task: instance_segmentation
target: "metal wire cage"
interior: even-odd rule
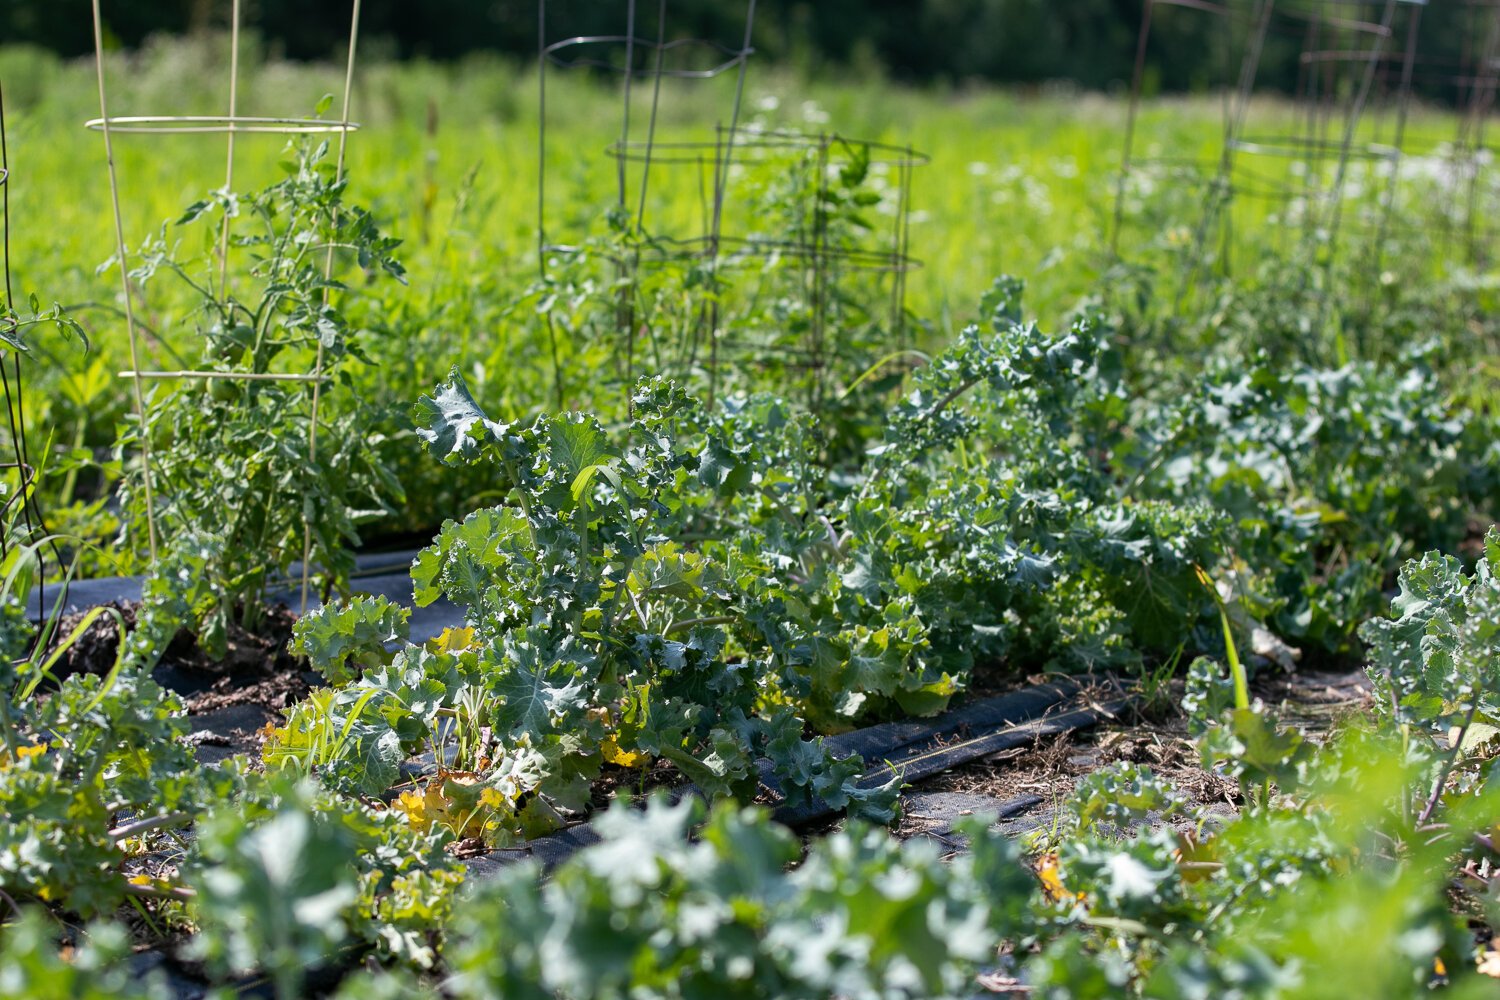
[[[854,274],[882,285],[865,292],[888,305],[873,319],[886,343],[907,346],[906,274],[921,264],[909,253],[912,174],[928,157],[910,148],[828,132],[810,133],[769,128],[744,121],[745,81],[756,12],[753,0],[745,4],[738,44],[673,36],[668,3],[658,0],[652,32],[634,2],[626,3],[624,33],[549,38],[549,0],[539,0],[540,185],[537,214],[539,268],[545,278],[549,264],[586,251],[583,239],[558,239],[544,185],[549,172],[547,74],[561,68],[584,68],[620,79],[619,136],[603,150],[616,166],[616,239],[606,251],[621,290],[616,329],[626,382],[633,376],[636,356],[644,351],[673,373],[704,378],[711,400],[728,372],[754,367],[798,371],[815,407],[826,392],[825,368],[855,339],[830,316],[834,285]],[[650,274],[672,269],[693,269],[713,291],[664,353],[653,323],[643,316],[637,293]],[[732,74],[732,84],[710,138],[666,136],[662,129],[664,85],[698,85]],[[830,186],[856,163],[887,181],[882,223],[857,240],[842,232],[828,206],[835,195]],[[792,329],[771,330],[732,316],[729,303],[764,298],[764,277],[773,272],[798,284],[807,308]],[[756,201],[750,176],[803,179],[802,188],[767,214]],[[701,210],[697,217],[671,216],[653,194],[697,191]],[[634,106],[643,90],[650,95],[644,110]]]
[[[130,281],[120,183],[113,149],[116,135],[149,135],[159,139],[174,135],[224,135],[226,144],[224,191],[233,190],[236,160],[236,138],[241,135],[286,135],[331,134],[337,136],[337,179],[343,180],[347,136],[360,126],[349,118],[359,34],[361,0],[352,0],[341,110],[338,119],[252,116],[241,114],[240,43],[242,20],[242,0],[230,0],[230,58],[227,107],[225,115],[158,114],[111,116],[104,52],[101,0],[91,0],[100,115],[84,124],[102,135],[114,225],[115,245],[129,345],[130,369],[118,374],[131,382],[135,416],[141,428],[142,491],[146,506],[149,552],[153,564],[158,557],[159,531],[153,480],[146,383],[161,380],[208,379],[305,383],[311,391],[308,437],[309,455],[317,455],[322,390],[325,382],[325,349],[320,339],[311,368],[300,372],[238,372],[145,368],[140,324],[135,315],[135,292]],[[301,611],[307,608],[311,575],[312,527],[304,513],[300,599]],[[232,216],[227,212],[219,229],[219,293],[227,295],[227,264]],[[331,278],[335,252],[330,246],[325,259],[324,278]]]
[[[665,80],[709,82],[732,73],[733,91],[722,136],[725,148],[710,186],[715,219],[722,213],[725,184],[739,129],[756,6],[755,0],[746,0],[737,46],[713,39],[673,37],[671,12],[667,0],[645,6],[654,8],[656,32],[644,34],[648,15],[637,0],[626,0],[622,33],[550,37],[558,0],[538,0],[538,180],[537,209],[538,265],[545,275],[549,255],[575,251],[580,241],[560,241],[549,236],[547,177],[552,156],[548,133],[549,113],[548,74],[560,69],[579,69],[616,76],[620,82],[620,108],[617,147],[639,149],[640,156],[616,158],[616,203],[619,211],[634,211],[639,227],[646,212]],[[649,88],[649,111],[643,124],[634,109],[642,86]],[[626,165],[632,161],[640,164],[633,177]]]
[[[1472,50],[1454,65],[1420,57],[1426,0],[1248,0],[1242,3],[1201,0],[1144,0],[1110,246],[1119,254],[1127,219],[1127,193],[1142,171],[1173,169],[1202,193],[1190,201],[1179,221],[1192,229],[1183,288],[1194,274],[1233,270],[1231,235],[1237,203],[1260,202],[1275,224],[1274,239],[1282,246],[1292,238],[1317,247],[1324,267],[1331,267],[1341,251],[1341,238],[1352,234],[1367,266],[1377,272],[1383,267],[1388,235],[1406,225],[1395,208],[1403,168],[1415,148],[1409,124],[1415,84],[1450,89],[1458,104],[1459,133],[1440,147],[1470,184],[1471,206],[1463,214],[1471,260],[1483,245],[1474,220],[1482,215],[1479,176],[1489,164],[1483,142],[1484,124],[1493,106],[1495,70],[1500,64],[1500,1],[1452,0],[1471,15]],[[1217,156],[1152,159],[1134,149],[1135,124],[1141,102],[1144,65],[1150,33],[1164,7],[1184,8],[1217,18],[1226,47],[1237,49],[1239,68],[1232,90],[1226,92],[1223,134]],[[1258,74],[1270,39],[1294,40],[1297,78],[1288,114],[1255,106]]]
[[[1214,82],[1219,89],[1238,88],[1235,83],[1237,43],[1235,33],[1251,24],[1248,13],[1236,5],[1208,0],[1143,0],[1127,107],[1124,137],[1110,230],[1110,250],[1118,253],[1125,221],[1127,197],[1132,179],[1147,174],[1168,175],[1174,184],[1192,189],[1200,199],[1203,189],[1212,187],[1218,179],[1223,152],[1199,153],[1178,150],[1142,152],[1136,149],[1137,128],[1145,88],[1147,53],[1154,33],[1160,29],[1165,14],[1175,19],[1182,17],[1210,17],[1219,23],[1215,34],[1222,60],[1219,76]],[[1237,126],[1237,104],[1225,100],[1221,125],[1226,142]]]

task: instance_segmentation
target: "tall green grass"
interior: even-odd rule
[[[914,176],[910,250],[924,265],[909,279],[907,304],[937,343],[968,320],[983,289],[1002,271],[1026,276],[1029,303],[1048,324],[1116,275],[1107,249],[1128,106],[1121,98],[1059,89],[1020,93],[981,88],[913,89],[870,77],[843,82],[802,77],[752,64],[745,95],[743,124],[837,133],[916,148],[932,157]],[[537,273],[538,87],[536,69],[488,57],[451,64],[368,61],[357,72],[352,115],[363,127],[348,140],[349,200],[371,206],[385,230],[403,238],[410,287],[378,301],[395,327],[422,333],[370,377],[369,389],[402,408],[453,364],[485,376],[472,379],[493,399],[522,408],[544,398],[537,367],[513,367],[514,301]],[[117,273],[98,270],[113,252],[113,229],[102,139],[82,124],[99,113],[92,60],[65,62],[39,50],[0,46],[0,78],[6,90],[11,168],[11,262],[17,293],[63,302],[89,331],[92,350],[39,336],[30,373],[29,421],[59,452],[78,445],[103,453],[128,407],[127,386],[113,375],[128,365]],[[615,196],[616,166],[604,150],[620,136],[621,100],[616,82],[573,71],[554,71],[547,78],[548,217],[556,236],[574,237],[596,228]],[[225,179],[223,137],[119,135],[116,146],[128,246],[137,245]],[[218,114],[227,104],[227,39],[212,37],[156,42],[136,54],[111,53],[107,65],[112,114]],[[340,91],[343,67],[289,63],[268,58],[251,44],[243,59],[239,109],[246,115],[306,115],[322,95]],[[1212,161],[1218,155],[1223,101],[1209,95],[1147,103],[1137,125],[1136,154]],[[1163,176],[1152,190],[1133,186],[1122,250],[1127,258],[1180,245],[1201,195]],[[672,84],[664,88],[658,126],[661,139],[704,138],[729,117],[733,79]],[[655,173],[647,227],[683,233],[701,225],[702,199],[695,173]],[[1235,257],[1247,267],[1275,251],[1287,228],[1275,203],[1249,200],[1235,206]],[[274,136],[243,136],[238,142],[235,187],[249,191],[277,177],[285,140]],[[151,329],[153,362],[189,365],[196,352],[194,331],[174,328],[149,302],[141,318]],[[1433,145],[1453,132],[1451,117],[1419,108],[1408,129],[1419,144]],[[1256,130],[1293,131],[1293,109],[1268,101],[1251,111]],[[87,495],[99,472],[67,473],[64,501]],[[1294,183],[1293,163],[1276,159],[1259,167],[1275,181]],[[650,88],[638,87],[631,113],[638,129],[647,120]],[[1391,115],[1372,114],[1363,139],[1389,134]]]

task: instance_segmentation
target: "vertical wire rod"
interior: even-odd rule
[[[666,0],[659,0],[659,31],[656,49],[652,99],[649,118],[640,186],[636,227],[638,232],[643,230],[649,180],[654,150],[663,75],[666,38],[667,7]]]
[[[1110,253],[1117,256],[1120,233],[1123,223],[1124,202],[1127,180],[1131,166],[1134,139],[1144,78],[1145,61],[1154,8],[1154,0],[1143,0],[1142,21],[1137,42],[1122,151],[1121,166],[1116,188],[1113,222],[1110,239]]]
[[[617,282],[616,321],[618,331],[626,340],[626,365],[624,381],[626,385],[627,409],[631,407],[632,395],[628,388],[634,365],[634,298],[637,287],[637,271],[632,267],[626,254],[615,255],[615,269]],[[637,0],[628,0],[625,59],[622,87],[621,146],[628,146],[630,140],[633,80],[635,73],[635,54],[637,15]],[[617,206],[623,227],[628,207],[628,163],[622,156],[617,162]],[[618,369],[618,353],[614,359]],[[638,232],[630,235],[638,237]]]
[[[1408,13],[1407,30],[1408,34],[1400,78],[1396,120],[1392,145],[1396,152],[1390,166],[1390,172],[1383,201],[1374,249],[1374,270],[1376,279],[1383,269],[1385,247],[1397,197],[1402,163],[1405,154],[1404,145],[1412,92],[1413,78],[1423,6],[1415,4]]]
[[[3,273],[4,310],[14,310],[14,297],[10,264],[10,193],[7,131],[4,111],[3,86],[0,86],[0,226],[0,269]],[[26,478],[25,470],[26,466],[20,449],[24,440],[24,411],[20,416],[19,425],[17,418],[18,403],[12,400],[10,385],[3,358],[0,358],[0,381],[3,385],[17,469],[20,473],[23,490]],[[7,533],[0,533],[0,557],[9,552]],[[16,376],[18,391],[21,383],[20,355],[16,352]],[[30,530],[29,511],[23,501],[22,516]],[[1,509],[8,508],[13,500],[8,499]],[[5,318],[0,312],[0,322]]]
[[[61,570],[63,561],[57,540],[50,535],[36,495],[36,471],[30,460],[25,405],[22,353],[16,350],[12,361],[15,384],[14,403],[12,407],[10,382],[0,358],[0,378],[7,400],[8,418],[13,439],[15,459],[20,478],[18,495],[21,501],[21,516],[27,530],[27,538],[48,546]],[[4,241],[0,245],[0,268],[3,268],[5,303],[8,309],[14,310],[14,295],[10,262],[10,200],[8,143],[2,86],[0,89],[0,198]],[[46,620],[46,594],[45,573],[39,573],[37,592],[39,619]],[[67,581],[62,582],[62,599],[66,599]],[[0,554],[8,548],[0,538]]]
[[[1193,242],[1194,252],[1182,268],[1178,299],[1185,299],[1199,266],[1198,258],[1221,211],[1224,215],[1226,225],[1232,225],[1232,212],[1229,205],[1231,195],[1235,144],[1243,129],[1262,53],[1275,5],[1275,0],[1256,0],[1247,47],[1242,60],[1231,113],[1225,122],[1225,131],[1218,173],[1213,183]]]
[[[1495,68],[1500,59],[1500,9],[1491,10],[1489,26],[1479,68],[1475,75],[1475,103],[1471,109],[1473,150],[1468,177],[1468,195],[1465,217],[1468,262],[1472,267],[1479,259],[1476,222],[1482,165],[1481,155],[1485,149],[1485,137],[1487,120],[1495,101],[1497,85]]]
[[[236,119],[238,106],[239,45],[241,20],[241,0],[233,0],[232,7],[230,67],[228,114],[231,123]],[[222,299],[226,305],[228,301],[227,264],[231,217],[227,205],[221,228],[219,250],[219,291]],[[226,150],[226,166],[224,190],[226,199],[232,197],[234,176],[236,130],[232,127],[227,131]]]
[[[711,340],[712,370],[709,398],[710,409],[715,403],[715,391],[717,383],[719,307],[717,281],[719,269],[723,209],[738,126],[741,115],[748,59],[752,52],[753,31],[756,14],[756,0],[748,0],[745,25],[736,71],[736,90],[727,132],[722,139],[723,155],[716,164],[712,229],[709,250],[709,266],[711,282],[715,293],[709,335]]]
[[[1382,30],[1372,41],[1361,79],[1345,122],[1333,183],[1328,192],[1330,218],[1328,222],[1326,238],[1329,251],[1323,265],[1325,280],[1319,295],[1319,330],[1328,319],[1329,288],[1342,220],[1342,200],[1355,133],[1369,98],[1378,65],[1384,52],[1387,39],[1391,37],[1397,0],[1386,0],[1381,21]]]
[[[632,305],[626,310],[627,363],[626,384],[627,412],[633,412],[633,391],[635,352],[637,329],[634,305],[636,286],[640,265],[640,239],[643,232],[650,177],[654,152],[664,66],[667,26],[667,0],[658,0],[658,37],[655,53],[652,95],[640,182],[634,244],[631,257],[629,293]]]
[[[124,238],[124,230],[115,160],[113,154],[111,128],[107,105],[103,49],[102,18],[99,0],[92,0],[92,11],[101,125],[104,142],[116,240],[117,263],[120,272],[132,370],[140,371],[138,342]],[[143,488],[147,511],[148,540],[151,563],[155,564],[157,557],[157,530],[152,483],[150,438],[141,379],[132,378],[133,396],[140,433],[143,468]]]
[[[632,85],[634,74],[636,27],[636,0],[628,0],[625,62],[623,80],[622,123],[621,138],[622,146],[628,145],[630,138]],[[627,163],[622,157],[618,162],[617,171],[617,195],[619,206],[623,209],[627,203]]]
[[[361,0],[353,0],[342,106],[341,120],[347,123],[349,119],[361,8]],[[309,463],[316,463],[319,414],[325,349],[323,339],[319,338],[315,362],[309,431]],[[303,507],[304,539],[300,596],[300,613],[306,614],[311,572],[311,524]],[[344,175],[348,130],[340,129],[339,136],[335,183],[341,183]],[[326,280],[331,279],[334,257],[334,246],[330,244],[325,259],[324,305],[328,303],[332,292]]]
[[[547,55],[546,22],[547,0],[538,0],[538,134],[537,157],[537,252],[538,274],[541,279],[546,280],[548,270],[546,252],[545,201],[546,183],[546,135],[547,113],[546,80]],[[559,356],[555,323],[550,310],[544,314],[552,360],[554,390],[559,412],[564,408],[565,393],[562,369]]]
[[[0,237],[0,269],[3,273],[4,310],[9,311],[15,307],[10,265],[10,218],[9,207],[10,195],[7,132],[4,112],[3,87],[0,87],[0,205],[0,224],[4,224]],[[21,515],[31,535],[29,510],[26,504],[26,466],[21,450],[24,439],[24,412],[17,418],[18,402],[12,398],[10,383],[4,364],[4,359],[0,356],[0,381],[3,385],[14,452],[15,466],[18,470],[22,500]],[[0,557],[9,553],[8,531],[0,534]],[[18,391],[21,383],[20,353],[16,352],[16,378]],[[0,509],[5,511],[14,502],[14,498],[8,498]],[[0,312],[0,321],[4,320],[4,314]]]
[[[537,190],[537,248],[539,276],[544,279],[547,275],[545,222],[546,138],[547,107],[546,92],[546,10],[547,0],[538,0],[538,123]]]

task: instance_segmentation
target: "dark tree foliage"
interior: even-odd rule
[[[767,61],[793,59],[814,70],[877,65],[899,78],[918,81],[985,80],[1016,85],[1066,80],[1087,88],[1106,89],[1129,82],[1143,4],[1134,0],[758,0],[754,46]],[[537,0],[365,0],[363,36],[382,39],[401,57],[453,58],[484,49],[522,57],[536,53]],[[1158,5],[1144,80],[1151,91],[1213,90],[1235,80],[1234,45],[1220,21],[1194,10]],[[335,0],[245,0],[246,22],[265,36],[273,52],[295,59],[324,59],[339,52],[347,35],[349,4]],[[0,4],[0,41],[38,44],[66,55],[86,55],[93,46],[86,0],[7,0]],[[176,33],[222,26],[228,15],[228,0],[102,0],[110,41],[133,47],[154,33]],[[1425,70],[1418,85],[1430,97],[1451,102],[1459,96],[1454,85],[1434,82],[1446,70],[1456,70],[1468,26],[1458,4],[1437,4],[1424,9],[1418,49]],[[740,44],[748,0],[668,0],[668,37],[703,37],[730,48]],[[549,40],[575,35],[624,33],[628,0],[553,0],[549,4]],[[1301,40],[1285,32],[1269,40],[1257,80],[1258,86],[1293,90],[1297,77],[1296,48]],[[658,2],[637,0],[639,36],[656,37]]]

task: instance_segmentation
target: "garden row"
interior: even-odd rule
[[[445,596],[465,610],[465,624],[424,645],[401,644],[407,610],[382,598],[331,605],[297,623],[295,645],[326,680],[267,736],[263,766],[195,767],[173,699],[148,677],[168,637],[223,607],[207,546],[149,580],[137,627],[115,671],[50,684],[13,591],[11,654],[21,663],[7,707],[5,891],[93,917],[136,906],[146,940],[193,932],[188,954],[224,976],[264,969],[284,997],[302,994],[304,969],[368,951],[398,970],[346,989],[416,990],[410,975],[437,975],[452,995],[510,995],[524,984],[577,996],[744,988],[748,995],[957,995],[1007,940],[1029,980],[1096,996],[1132,981],[1152,995],[1194,995],[1192,983],[1301,983],[1311,947],[1285,936],[1283,883],[1357,909],[1385,878],[1410,879],[1389,934],[1414,939],[1403,982],[1466,967],[1462,934],[1434,890],[1456,844],[1484,844],[1490,799],[1478,789],[1448,808],[1445,779],[1483,745],[1495,626],[1492,579],[1431,558],[1405,571],[1400,624],[1368,632],[1408,743],[1398,757],[1389,730],[1356,730],[1318,752],[1247,704],[1238,650],[1268,659],[1342,652],[1358,622],[1384,604],[1381,586],[1421,529],[1458,548],[1487,489],[1485,417],[1453,410],[1417,368],[1208,376],[1200,397],[1155,406],[1119,393],[1100,320],[1086,316],[1060,337],[1020,321],[1018,283],[1003,280],[983,305],[987,320],[919,371],[857,475],[836,478],[815,461],[816,421],[764,396],[709,412],[668,382],[643,381],[629,423],[614,432],[576,412],[518,425],[490,420],[455,377],[419,403],[413,422],[437,458],[489,467],[505,501],[446,526],[411,567],[417,604]],[[585,814],[599,782],[647,786],[689,779],[713,801],[755,797],[764,757],[787,806],[818,798],[880,822],[890,819],[895,787],[861,787],[859,762],[837,757],[815,736],[889,713],[930,714],[995,670],[1138,668],[1205,650],[1229,659],[1229,676],[1198,660],[1188,679],[1204,755],[1244,782],[1245,815],[1192,841],[1147,829],[1121,842],[1133,819],[1180,809],[1170,788],[1129,769],[1088,783],[1037,882],[1012,844],[974,827],[972,855],[953,866],[867,830],[832,837],[788,875],[796,844],[762,817],[724,806],[691,842],[692,805],[607,810],[604,838],[543,886],[529,867],[467,895],[446,844],[502,847]],[[99,977],[94,989],[124,989],[102,931],[72,965],[10,949],[11,975]],[[1230,918],[1264,929],[1204,953]],[[1450,755],[1423,734],[1453,727],[1475,738]],[[402,766],[424,750],[446,765],[412,780]],[[1393,857],[1368,870],[1376,845]]]
[[[840,360],[842,392],[813,412],[750,371],[705,405],[690,379],[642,378],[619,406],[501,412],[481,405],[458,370],[413,405],[398,431],[426,478],[453,477],[491,503],[444,525],[410,565],[414,605],[451,601],[463,621],[429,642],[409,643],[403,602],[351,593],[357,524],[400,500],[366,359],[399,355],[360,315],[360,280],[404,277],[396,247],[308,146],[264,192],[201,201],[130,265],[139,285],[181,280],[209,379],[162,391],[118,439],[126,540],[158,551],[116,655],[102,669],[61,676],[60,663],[114,609],[98,608],[65,630],[27,618],[44,542],[9,524],[0,687],[0,890],[24,918],[4,929],[0,984],[23,995],[151,995],[165,990],[120,961],[133,942],[154,945],[218,982],[263,973],[280,994],[911,996],[966,995],[980,972],[1064,996],[1309,994],[1358,982],[1401,996],[1442,977],[1479,985],[1475,943],[1456,912],[1490,921],[1494,804],[1486,753],[1500,721],[1495,689],[1499,539],[1482,540],[1500,494],[1494,411],[1458,368],[1488,329],[1429,299],[1434,338],[1392,347],[1390,310],[1361,360],[1290,341],[1291,278],[1225,284],[1201,325],[1226,334],[1211,353],[1139,289],[1168,275],[1125,274],[1056,334],[1024,320],[1021,282],[999,278],[954,343],[920,361],[869,346]],[[1237,819],[1189,815],[1190,837],[1141,821],[1193,811],[1170,786],[1138,768],[1113,769],[1085,782],[1055,826],[1027,849],[973,823],[966,856],[950,865],[871,826],[893,819],[900,775],[880,785],[823,737],[886,718],[934,716],[965,695],[1035,672],[1165,674],[1187,664],[1187,711],[1204,760],[1241,787]],[[185,632],[211,660],[268,620],[269,596],[310,548],[327,604],[297,620],[291,644],[317,681],[265,734],[259,759],[199,765],[178,696],[152,679]],[[1369,657],[1379,688],[1377,726],[1355,722],[1316,748],[1248,700],[1247,670]],[[579,332],[617,309],[619,290],[572,269],[531,292],[574,353],[608,371],[619,356]],[[597,815],[601,839],[546,879],[527,865],[466,889],[460,857],[522,843]],[[791,812],[818,803],[849,812],[850,828],[806,848],[749,804],[765,796]],[[626,808],[610,790],[679,788],[690,782],[708,801]],[[306,383],[242,377],[305,369],[315,355],[328,379],[320,417]],[[218,225],[232,216],[241,269],[215,284]],[[43,913],[103,921],[58,952]],[[654,285],[644,293],[679,302],[682,287]],[[33,309],[16,326],[63,319]]]

